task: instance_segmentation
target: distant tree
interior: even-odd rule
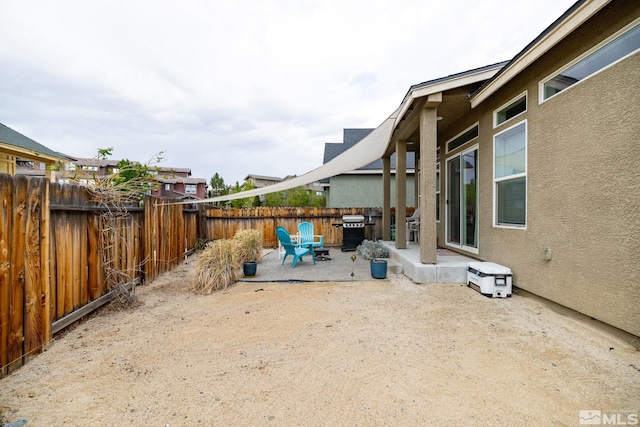
[[[133,162],[127,159],[123,159],[117,163],[118,172],[114,174],[111,181],[115,188],[127,192],[134,192],[143,195],[153,188],[159,186],[158,180],[156,182],[154,171],[157,173],[159,169],[157,166],[152,166],[149,164],[142,164],[138,162]],[[162,158],[158,156],[158,161]]]
[[[288,206],[294,206],[299,207],[306,206],[310,206],[310,198],[309,191],[303,186],[299,186],[289,190],[288,193]]]
[[[265,205],[270,206],[304,207],[307,206],[316,206],[321,207],[326,205],[326,198],[324,194],[319,196],[313,191],[308,190],[305,186],[300,186],[298,187],[284,191],[265,195]]]
[[[275,193],[270,193],[265,195],[265,205],[275,207],[280,206],[284,206],[284,192],[273,192]]]
[[[230,193],[228,189],[224,182],[224,180],[217,172],[211,177],[210,182],[209,197],[216,197]]]
[[[234,208],[238,208],[253,207],[254,205],[254,199],[250,197],[246,198],[238,199],[231,200],[231,204]],[[240,193],[246,191],[257,188],[250,182],[245,182],[241,185],[236,180],[236,185],[232,190],[232,194]]]

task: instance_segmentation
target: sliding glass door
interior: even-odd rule
[[[446,228],[447,244],[477,253],[478,246],[477,213],[477,203],[478,151],[475,147],[447,159],[447,175]]]

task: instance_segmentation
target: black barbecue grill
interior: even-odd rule
[[[349,251],[355,251],[365,238],[365,226],[370,224],[365,223],[365,217],[362,215],[344,215],[342,218],[342,223],[334,223],[333,225],[337,227],[342,227],[343,231],[343,244],[341,248],[342,252]]]

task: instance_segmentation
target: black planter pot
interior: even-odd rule
[[[254,261],[250,261],[248,262],[244,262],[243,267],[243,272],[245,277],[251,277],[256,275],[257,269],[257,263]]]
[[[387,272],[387,261],[382,259],[372,259],[370,263],[371,274],[373,278],[378,279],[385,279]]]

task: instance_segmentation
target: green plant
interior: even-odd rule
[[[195,248],[197,251],[201,251],[206,248],[207,244],[211,241],[206,239],[199,237],[196,239]]]
[[[241,264],[247,261],[253,261],[258,262],[262,260],[263,242],[263,235],[262,231],[251,229],[239,230],[234,236],[234,240],[236,241],[236,250],[240,265]]]
[[[389,258],[389,251],[387,247],[380,243],[375,241],[370,241],[365,239],[356,249],[358,255],[362,257],[367,260],[370,260],[378,258]]]
[[[233,239],[222,239],[209,243],[198,259],[195,268],[196,277],[193,286],[193,290],[203,293],[208,294],[214,291],[225,289],[234,282],[237,272],[242,263],[238,261],[237,250],[237,242]]]

